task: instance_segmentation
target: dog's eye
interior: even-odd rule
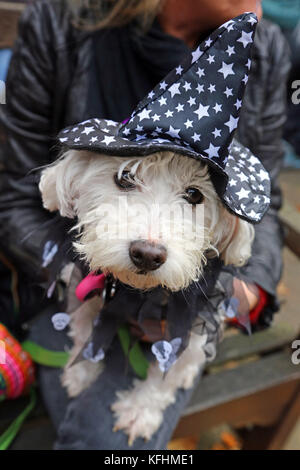
[[[191,187],[186,189],[184,199],[186,199],[189,203],[194,205],[196,204],[200,204],[204,201],[204,197],[202,193],[196,188]]]
[[[135,189],[136,185],[132,182],[132,178],[130,176],[130,172],[128,171],[123,171],[121,178],[118,178],[118,174],[116,173],[114,177],[114,180],[116,184],[120,189],[125,190],[130,190]]]

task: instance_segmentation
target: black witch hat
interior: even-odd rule
[[[143,156],[162,151],[170,151],[200,160],[208,164],[214,186],[219,196],[227,208],[236,215],[250,222],[259,222],[268,208],[270,200],[270,182],[268,174],[259,160],[252,153],[233,138],[234,132],[238,125],[239,115],[251,65],[251,49],[257,24],[257,19],[254,13],[246,13],[227,22],[214,31],[208,38],[162,81],[139,103],[129,119],[124,123],[94,118],[63,130],[59,135],[60,142],[68,148],[79,150],[87,150],[115,156]]]

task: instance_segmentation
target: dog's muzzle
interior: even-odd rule
[[[129,249],[129,255],[131,260],[136,267],[143,273],[156,270],[163,264],[164,264],[167,258],[167,251],[165,247],[161,245],[145,240],[136,240],[131,243]]]

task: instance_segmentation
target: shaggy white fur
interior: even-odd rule
[[[44,207],[51,211],[59,210],[62,216],[79,218],[75,230],[79,231],[74,248],[89,265],[91,270],[101,270],[112,274],[115,278],[136,288],[145,290],[160,285],[174,291],[183,289],[201,277],[208,257],[220,256],[226,264],[243,265],[250,257],[254,231],[251,225],[229,213],[218,197],[210,179],[207,166],[191,158],[169,152],[156,153],[146,157],[133,157],[128,159],[97,154],[92,152],[70,150],[52,165],[43,170],[39,187],[42,194]],[[206,358],[202,348],[205,342],[203,337],[192,334],[189,345],[164,379],[157,365],[152,366],[146,381],[136,381],[132,390],[118,393],[118,400],[112,407],[117,416],[116,429],[122,429],[128,433],[130,444],[138,435],[149,439],[161,423],[164,409],[175,400],[176,388],[190,388]],[[141,274],[130,258],[129,249],[131,242],[139,239],[153,242],[165,246],[167,259],[158,269]],[[65,370],[63,382],[72,397],[92,383],[100,372],[100,367],[85,361]],[[93,313],[98,310],[92,301],[74,313],[71,325],[71,334],[75,342],[71,362],[91,332]],[[191,204],[186,200],[187,188],[197,188],[203,194],[203,203]],[[118,183],[124,178],[127,188],[123,190]]]
[[[51,211],[59,210],[62,216],[71,217],[77,215],[79,222],[76,229],[80,231],[79,241],[75,245],[76,250],[88,263],[93,271],[100,269],[111,273],[122,281],[140,289],[146,289],[160,284],[174,291],[185,288],[193,281],[199,279],[208,256],[220,255],[226,264],[243,265],[250,256],[253,229],[250,224],[230,214],[220,201],[210,180],[207,166],[193,159],[167,152],[154,154],[143,158],[131,158],[124,162],[124,158],[101,155],[90,152],[76,151],[69,151],[53,165],[43,171],[40,183],[40,190],[43,197],[44,207]],[[158,241],[166,246],[168,254],[167,261],[158,269],[146,275],[140,275],[130,259],[128,249],[129,243],[136,238]],[[129,191],[121,191],[114,181],[114,175],[125,169],[132,169],[137,166],[135,174],[131,175],[135,188]],[[189,187],[198,188],[204,196],[204,203],[192,206],[183,199],[185,191]]]

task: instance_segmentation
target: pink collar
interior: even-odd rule
[[[89,293],[95,290],[100,289],[98,290],[103,290],[105,286],[106,276],[106,275],[102,273],[98,275],[93,272],[91,272],[84,278],[82,280],[77,286],[76,289],[76,295],[78,299],[82,302],[85,300]]]

